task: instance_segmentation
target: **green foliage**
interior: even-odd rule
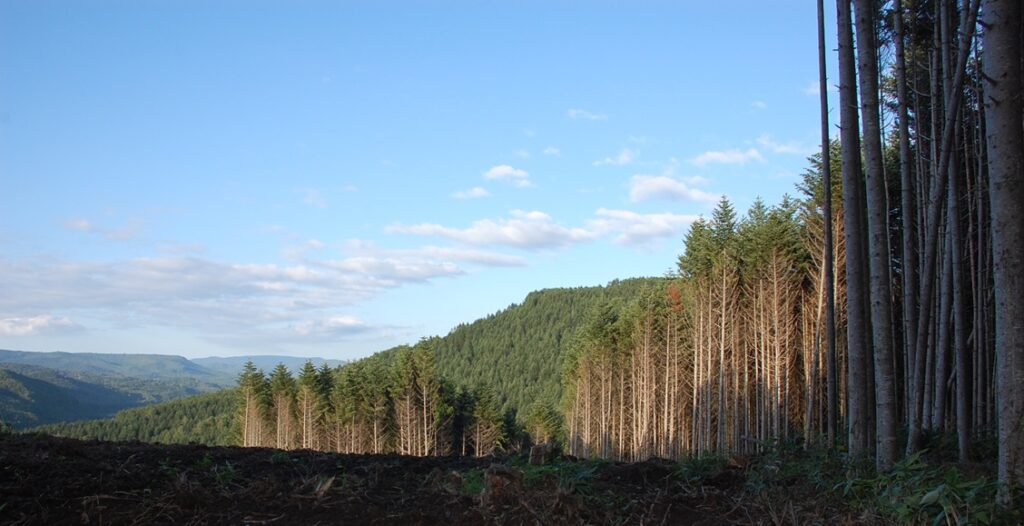
[[[114,441],[128,441],[133,440],[162,443],[199,443],[209,445],[232,445],[236,443],[234,419],[234,409],[236,405],[237,391],[232,389],[205,394],[145,407],[125,410],[118,413],[112,419],[56,424],[34,428],[29,431],[74,438]]]
[[[440,375],[456,384],[470,387],[488,386],[495,391],[501,410],[513,408],[522,413],[536,399],[558,404],[562,398],[561,371],[571,348],[576,331],[597,304],[604,302],[621,302],[635,297],[645,285],[666,282],[664,278],[614,280],[606,286],[550,289],[530,293],[523,302],[471,323],[460,325],[435,343],[435,362]]]
[[[0,367],[0,419],[9,422],[16,428],[21,428],[64,421],[86,420],[110,417],[120,410],[184,397],[216,389],[215,385],[204,383],[192,378],[158,380],[56,370],[51,368],[4,362]]]
[[[483,491],[484,483],[484,470],[480,468],[475,468],[465,472],[463,475],[463,483],[461,487],[462,494],[468,496],[477,496]]]
[[[527,431],[534,442],[539,443],[551,443],[557,445],[564,445],[565,441],[564,421],[562,415],[551,402],[543,400],[536,400],[528,409],[525,415],[524,421]]]
[[[60,372],[133,378],[151,380],[167,380],[176,381],[186,378],[220,387],[228,386],[231,382],[231,376],[201,366],[181,356],[144,354],[123,354],[44,352],[31,352],[0,350],[0,362],[50,368],[59,363]]]
[[[880,474],[872,478],[853,478],[836,484],[835,490],[856,501],[859,507],[875,507],[882,516],[902,524],[1001,524],[1021,521],[1024,517],[1020,511],[1001,512],[996,505],[997,482],[986,476],[974,477],[966,476],[957,466],[931,466],[924,461],[924,451],[906,457],[889,472]]]

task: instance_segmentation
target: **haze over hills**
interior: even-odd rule
[[[65,371],[31,365],[11,363],[0,363],[0,420],[18,428],[58,422],[103,418],[107,418],[124,409],[181,398],[219,389],[219,385],[188,378],[164,379],[140,378]]]
[[[302,366],[308,358],[271,355],[203,358],[192,360],[174,355],[50,352],[0,350],[0,420],[17,429],[55,423],[109,418],[122,410],[160,403],[223,389],[233,385],[242,366],[249,361],[268,371],[278,363],[284,363],[293,371]],[[309,358],[318,367],[324,363],[334,367],[343,361]]]
[[[502,409],[512,409],[523,414],[535,400],[557,405],[561,395],[562,362],[569,351],[576,331],[595,307],[604,303],[622,304],[639,295],[646,287],[659,286],[667,281],[663,278],[638,278],[614,281],[604,286],[547,289],[531,292],[522,302],[470,323],[460,325],[435,343],[435,363],[439,373],[453,384],[470,388],[487,385],[494,390]],[[50,426],[38,430],[63,436],[89,438],[155,440],[165,442],[199,442],[213,445],[230,443],[230,437],[216,434],[233,432],[228,424],[235,414],[226,390],[148,407],[126,410],[109,420]],[[193,360],[206,367],[228,372],[228,365],[238,365],[230,374],[236,376],[247,359],[267,372],[280,360],[295,372],[306,359],[252,356],[236,358],[218,358]],[[387,364],[398,355],[397,348],[391,348],[364,359],[382,360]],[[341,362],[327,361],[333,367]]]
[[[347,362],[341,360],[327,359],[316,357],[301,357],[278,355],[249,355],[247,356],[225,357],[208,357],[191,359],[190,361],[203,367],[234,379],[238,375],[245,363],[251,361],[257,368],[268,372],[280,363],[285,365],[289,370],[294,371],[299,369],[308,361],[312,362],[314,366],[319,367],[326,363],[331,368],[342,365]]]
[[[86,353],[58,352],[36,352],[5,350],[0,350],[0,363],[11,363],[51,368],[62,371],[150,379],[172,379],[189,378],[221,386],[229,385],[232,381],[230,376],[202,366],[181,356],[171,355],[142,354]]]

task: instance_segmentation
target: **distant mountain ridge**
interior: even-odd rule
[[[75,420],[107,418],[124,409],[173,400],[219,389],[220,385],[189,378],[167,379],[137,378],[57,370],[50,368],[14,363],[0,363],[0,420],[18,428]]]
[[[190,361],[212,371],[234,378],[240,373],[245,363],[250,361],[259,369],[269,372],[280,363],[284,364],[290,371],[297,371],[308,361],[312,362],[314,366],[319,367],[326,363],[331,368],[346,364],[346,361],[316,357],[311,358],[276,355],[250,355],[248,356],[226,357],[208,357],[191,359]]]
[[[18,429],[56,423],[110,418],[122,410],[161,403],[231,387],[246,362],[251,361],[259,368],[269,371],[282,362],[292,370],[298,370],[308,360],[318,367],[325,364],[333,368],[346,362],[331,359],[268,355],[188,359],[177,355],[164,355],[100,353],[44,352],[0,350],[0,420]]]
[[[183,378],[189,378],[225,387],[234,382],[232,377],[208,368],[177,355],[47,352],[37,352],[0,350],[0,363],[10,363],[43,367],[60,371],[93,374],[98,375],[171,380]]]
[[[572,344],[577,329],[596,307],[604,303],[626,302],[638,296],[647,287],[664,286],[668,278],[637,278],[613,281],[604,286],[548,289],[531,292],[519,303],[472,322],[460,325],[435,342],[435,364],[442,376],[457,385],[472,387],[485,385],[493,388],[504,408],[525,412],[530,402],[538,400],[557,404],[561,396],[562,363]],[[184,443],[230,444],[230,437],[216,433],[233,428],[229,424],[234,417],[234,408],[220,392],[137,409],[126,410],[109,420],[45,427],[40,431],[72,437],[85,438],[154,440]],[[305,360],[292,358],[293,362],[284,362],[283,357],[246,356],[233,358],[209,358],[193,360],[207,369],[229,371],[236,377],[245,361],[249,360],[268,373],[279,360],[295,372]],[[389,361],[397,358],[399,348],[391,348],[364,359]],[[173,415],[171,427],[155,415]]]

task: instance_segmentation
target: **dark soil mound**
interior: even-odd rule
[[[82,441],[38,435],[11,435],[0,438],[0,524],[361,524],[721,524],[747,521],[749,517],[717,488],[688,485],[680,480],[672,463],[656,461],[634,464],[590,463],[568,459],[535,468],[523,458],[408,457],[393,455],[351,455],[253,448]]]

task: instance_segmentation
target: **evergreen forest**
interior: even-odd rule
[[[939,442],[951,443],[959,462],[996,460],[1000,503],[1011,504],[1024,480],[1024,170],[1024,27],[1020,0],[838,1],[835,28],[824,27],[824,4],[819,2],[821,85],[838,85],[835,116],[828,113],[830,90],[822,89],[821,151],[810,158],[800,184],[778,203],[755,202],[748,210],[737,210],[726,196],[685,235],[672,277],[616,281],[605,287],[541,290],[507,309],[439,336],[333,368],[307,363],[296,372],[281,364],[267,372],[247,363],[233,390],[125,412],[112,420],[46,427],[46,432],[92,438],[173,441],[361,453],[482,456],[532,443],[551,443],[576,457],[622,461],[751,456],[788,442],[840,453],[864,470],[886,473]],[[838,35],[838,51],[825,50],[824,32]],[[825,79],[826,62],[838,63],[839,79]]]

